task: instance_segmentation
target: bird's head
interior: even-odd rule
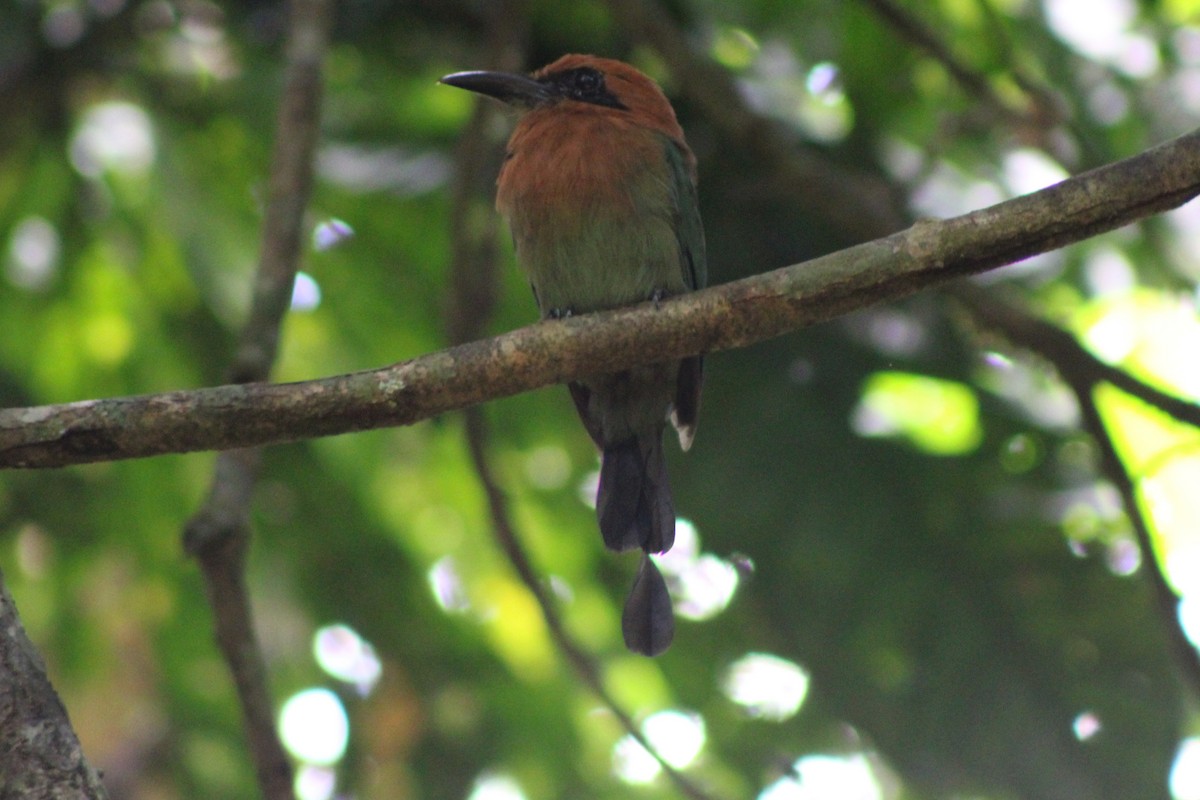
[[[642,124],[659,129],[678,138],[681,134],[672,108],[659,87],[651,78],[623,62],[587,55],[569,54],[529,75],[505,72],[479,71],[454,73],[441,78],[441,83],[486,95],[523,110],[554,109],[585,113],[630,115]]]

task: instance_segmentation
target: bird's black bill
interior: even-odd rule
[[[531,107],[543,104],[555,99],[557,95],[553,88],[527,76],[514,73],[483,71],[471,71],[450,74],[440,79],[440,83],[492,97],[506,103]]]

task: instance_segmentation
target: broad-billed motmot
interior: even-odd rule
[[[497,207],[510,226],[519,264],[527,276],[543,318],[556,318],[662,298],[704,287],[706,280],[704,235],[697,205],[695,161],[669,102],[653,80],[623,62],[584,55],[567,55],[528,76],[501,72],[462,72],[443,77],[443,83],[500,99],[521,111],[498,178]],[[703,360],[699,356],[571,381],[569,390],[585,427],[603,454],[596,506],[600,529],[608,549],[624,551],[640,548],[644,554],[669,551],[674,539],[675,513],[661,444],[667,419],[673,423],[684,451],[690,447],[698,418]],[[675,633],[670,601],[663,577],[645,554],[624,611],[622,628],[629,649],[654,656],[666,649]]]

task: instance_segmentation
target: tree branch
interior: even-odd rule
[[[1185,685],[1191,688],[1194,696],[1200,692],[1200,653],[1192,644],[1178,616],[1180,599],[1171,587],[1162,568],[1146,518],[1138,501],[1136,484],[1123,463],[1096,404],[1095,395],[1097,384],[1086,381],[1082,376],[1067,372],[1062,374],[1074,392],[1081,408],[1083,428],[1093,437],[1099,452],[1101,471],[1116,487],[1121,497],[1142,556],[1142,563],[1145,567],[1155,609],[1176,665],[1183,674]]]
[[[285,81],[278,113],[261,247],[249,315],[243,327],[229,375],[234,384],[266,380],[276,356],[281,325],[290,302],[304,237],[304,218],[312,188],[314,156],[319,130],[323,64],[331,11],[327,0],[293,0],[290,5]],[[245,577],[245,564],[251,536],[250,510],[261,461],[259,449],[247,448],[221,452],[215,465],[212,486],[204,505],[184,527],[184,548],[200,562],[207,599],[213,613],[216,639],[234,681],[246,735],[260,790],[266,800],[289,800],[294,796],[292,766],[276,732],[274,706],[267,679],[267,669],[256,635]]]
[[[380,369],[291,384],[249,384],[0,411],[0,467],[44,467],[211,449],[228,449],[412,423],[452,410],[585,375],[752,344],[885,300],[889,300],[1070,244],[1180,205],[1200,193],[1200,134],[1197,130],[1138,155],[1083,174],[1043,190],[945,221],[924,221],[898,233],[790,267],[664,301],[656,308],[649,304],[537,324]]]
[[[1012,345],[1032,352],[1046,359],[1061,372],[1070,375],[1070,382],[1091,386],[1108,383],[1177,419],[1200,429],[1200,405],[1165,392],[1134,377],[1124,370],[1103,361],[1082,345],[1070,334],[1053,324],[1014,307],[975,285],[964,283],[948,288],[948,293],[967,308],[970,313],[981,325],[999,331]]]
[[[467,439],[472,461],[486,494],[494,531],[498,542],[523,583],[529,590],[538,604],[553,641],[581,679],[628,733],[658,762],[669,779],[684,796],[693,800],[712,800],[711,796],[688,777],[671,765],[644,735],[632,717],[620,705],[605,686],[599,670],[593,660],[570,635],[549,593],[543,585],[518,538],[507,509],[507,499],[494,476],[486,458],[487,427],[481,408],[471,408],[466,411]]]
[[[977,288],[965,286],[955,287],[953,294],[980,324],[1001,334],[1013,345],[1049,359],[1076,397],[1081,410],[1083,428],[1094,440],[1099,451],[1101,472],[1118,490],[1143,558],[1156,610],[1175,661],[1192,690],[1200,693],[1200,653],[1191,643],[1181,625],[1178,615],[1179,598],[1169,584],[1157,556],[1149,526],[1138,502],[1136,483],[1122,462],[1096,404],[1095,391],[1100,384],[1108,383],[1161,409],[1176,418],[1200,428],[1200,406],[1166,394],[1131,377],[1123,371],[1102,362],[1061,329],[1021,311]]]
[[[1014,82],[1026,93],[1024,107],[1012,104],[996,90],[988,76],[957,57],[950,47],[930,28],[919,19],[893,0],[860,0],[901,36],[923,50],[942,65],[953,78],[968,92],[998,113],[1000,117],[1015,125],[1027,137],[1033,134],[1043,149],[1047,148],[1049,138],[1045,134],[1055,125],[1064,121],[1064,111],[1051,93],[1040,87],[1027,75],[1014,73]]]
[[[62,702],[49,681],[43,660],[25,633],[12,598],[0,573],[0,796],[7,798],[46,798],[50,800],[102,800],[108,796],[97,773],[86,760]]]

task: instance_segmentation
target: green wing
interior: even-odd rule
[[[671,197],[674,207],[675,223],[685,284],[692,290],[703,288],[707,285],[707,270],[704,233],[699,211],[697,191],[689,161],[681,145],[669,139],[666,144],[666,152],[671,181]]]
[[[692,291],[707,285],[707,271],[704,233],[699,211],[697,192],[689,159],[680,143],[670,140],[666,144],[667,163],[671,174],[671,190],[675,227],[679,248],[680,265],[686,286]],[[698,420],[703,374],[703,356],[693,356],[682,360],[680,364],[671,419],[678,432],[681,446],[685,451],[690,447]]]

